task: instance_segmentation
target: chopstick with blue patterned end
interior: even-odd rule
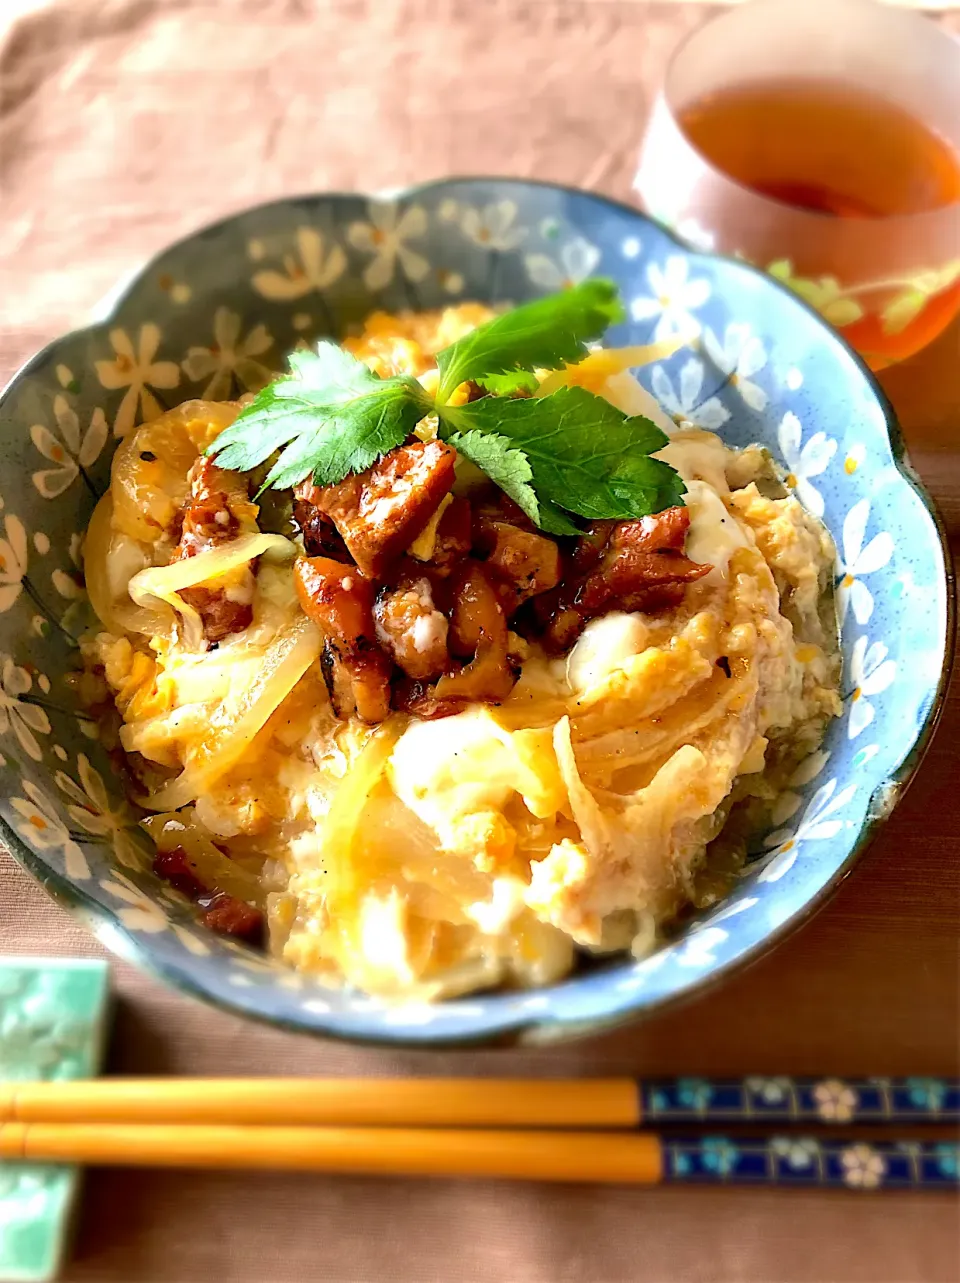
[[[737,1080],[712,1080],[696,1077],[638,1083],[639,1120],[645,1124],[722,1123],[812,1123],[823,1124],[952,1123],[960,1121],[960,1079],[932,1077],[802,1078],[780,1076],[754,1077]]]
[[[791,1135],[743,1140],[715,1135],[661,1140],[663,1183],[829,1187],[865,1190],[889,1189],[940,1190],[960,1188],[960,1144],[944,1142],[827,1140]]]

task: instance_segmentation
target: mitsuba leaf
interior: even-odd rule
[[[611,323],[622,320],[625,314],[615,284],[606,278],[593,278],[571,288],[519,306],[480,326],[436,355],[441,376],[437,396],[438,403],[446,401],[457,386],[468,380],[484,381],[495,375],[541,368],[553,369],[581,360],[587,353],[586,343],[600,338]]]

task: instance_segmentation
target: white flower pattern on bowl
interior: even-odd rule
[[[655,365],[651,377],[652,391],[664,410],[682,427],[694,426],[716,432],[730,419],[730,413],[715,395],[701,399],[705,368],[704,363],[695,357],[690,357],[680,368],[676,390],[670,377],[662,365]]]
[[[752,333],[750,327],[733,322],[726,327],[722,343],[710,327],[704,329],[701,340],[705,352],[713,364],[726,378],[748,407],[759,414],[766,408],[768,401],[767,392],[751,379],[763,370],[767,362],[766,349],[758,337]]]
[[[150,389],[175,389],[179,383],[180,371],[175,361],[155,361],[161,340],[161,329],[151,321],[140,328],[136,350],[126,330],[118,327],[110,331],[109,338],[114,351],[113,359],[96,360],[95,367],[101,385],[108,390],[126,389],[115,415],[113,426],[114,435],[123,439],[138,421],[138,408],[143,422],[160,415],[162,407]]]
[[[528,235],[528,229],[516,225],[517,209],[515,202],[502,200],[487,205],[480,210],[470,206],[464,209],[461,216],[461,227],[466,237],[481,248],[498,252],[508,252],[517,248]]]
[[[874,721],[875,707],[868,697],[880,695],[889,688],[896,678],[897,666],[896,662],[888,658],[888,648],[881,640],[870,644],[867,636],[861,636],[856,640],[849,658],[849,672],[852,685],[848,723],[848,735],[851,740],[855,738]]]
[[[284,272],[268,269],[257,270],[252,277],[252,284],[255,290],[265,298],[276,301],[294,301],[314,292],[322,293],[341,277],[347,266],[347,259],[342,247],[334,242],[326,249],[323,235],[314,228],[302,226],[297,228],[295,236],[299,259],[292,252],[283,256]]]
[[[818,517],[822,517],[824,512],[824,500],[819,490],[811,484],[811,478],[819,476],[825,472],[837,449],[837,443],[822,432],[816,432],[801,448],[802,428],[799,418],[792,412],[787,412],[781,422],[778,435],[778,442],[782,458],[788,468],[787,483],[795,491],[800,502]]]
[[[880,531],[864,547],[864,540],[870,512],[870,500],[864,497],[851,508],[844,521],[842,533],[842,556],[838,558],[838,572],[840,579],[837,590],[837,601],[841,627],[850,607],[858,624],[865,625],[873,614],[874,602],[869,589],[862,581],[863,576],[870,575],[886,566],[894,553],[894,544],[889,532]]]
[[[647,281],[652,292],[651,296],[643,296],[633,299],[630,304],[631,317],[636,321],[658,318],[653,334],[653,341],[658,342],[678,334],[693,335],[699,333],[700,327],[693,313],[705,305],[710,296],[710,283],[704,278],[689,279],[689,265],[687,257],[671,255],[662,268],[655,262],[647,267]]]
[[[12,657],[0,654],[0,737],[12,731],[23,750],[35,761],[42,761],[42,750],[36,738],[37,734],[48,735],[52,729],[47,713],[43,708],[24,699],[32,690],[33,678],[29,671],[16,665]]]
[[[61,495],[79,475],[91,491],[96,492],[88,471],[98,459],[109,435],[108,425],[102,408],[96,407],[93,411],[86,431],[81,431],[79,418],[63,395],[58,393],[53,402],[53,412],[60,437],[54,435],[43,423],[31,425],[30,434],[33,444],[43,457],[54,464],[54,468],[38,470],[32,474],[33,484],[44,499],[54,499]]]
[[[214,315],[213,326],[214,343],[208,347],[197,346],[191,347],[181,365],[188,379],[196,383],[210,376],[209,381],[198,395],[202,398],[216,401],[229,399],[234,394],[234,384],[239,385],[240,392],[261,390],[274,376],[274,372],[256,358],[263,356],[274,344],[266,325],[256,324],[245,337],[241,337],[241,320],[238,314],[225,307],[219,307]]]
[[[55,781],[68,800],[66,810],[68,815],[81,830],[106,842],[121,865],[128,868],[143,868],[146,862],[146,844],[134,814],[125,801],[112,805],[101,775],[91,764],[86,755],[81,753],[77,758],[77,769],[79,784],[61,770],[56,771]]]
[[[526,255],[525,265],[530,280],[545,291],[553,291],[579,284],[596,270],[601,258],[600,250],[583,237],[576,237],[561,248],[559,265],[547,255],[540,253]]]
[[[371,202],[368,209],[369,222],[351,222],[347,232],[348,240],[352,246],[371,255],[371,259],[363,274],[364,282],[370,290],[381,290],[392,281],[397,264],[409,281],[417,282],[425,279],[430,267],[428,259],[407,244],[409,240],[423,238],[427,229],[427,215],[420,205],[412,205],[400,214],[395,202]]]
[[[843,829],[843,821],[835,817],[835,813],[845,807],[857,791],[857,784],[852,784],[837,793],[837,782],[834,778],[819,788],[810,800],[797,827],[793,832],[778,830],[764,838],[764,845],[775,848],[760,870],[758,877],[759,882],[777,882],[793,867],[804,843],[830,840]]]
[[[81,881],[87,881],[91,875],[86,856],[71,835],[56,805],[33,781],[24,779],[23,787],[27,797],[11,797],[11,805],[18,816],[17,827],[20,832],[38,851],[57,851],[62,855],[65,869],[68,875]]]

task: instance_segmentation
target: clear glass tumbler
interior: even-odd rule
[[[785,79],[864,89],[908,113],[956,151],[960,166],[960,43],[926,19],[866,0],[760,0],[737,7],[699,29],[676,52],[654,107],[642,148],[634,187],[647,211],[696,247],[736,255],[765,269],[811,303],[877,370],[909,356],[937,337],[960,308],[960,200],[915,212],[866,217],[844,217],[800,207],[750,189],[717,168],[689,140],[679,121],[690,107],[717,92]]]

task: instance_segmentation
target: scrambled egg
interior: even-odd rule
[[[651,949],[658,931],[684,905],[720,892],[703,890],[714,850],[733,864],[743,857],[745,822],[774,797],[794,762],[818,744],[828,719],[840,713],[835,626],[829,594],[834,551],[828,533],[781,486],[764,450],[731,451],[707,431],[678,431],[630,374],[598,352],[580,375],[627,412],[648,414],[669,429],[672,440],[662,454],[686,480],[691,522],[685,552],[714,567],[673,610],[653,616],[614,612],[590,623],[567,657],[553,659],[529,645],[520,680],[505,703],[426,723],[394,714],[378,729],[336,721],[329,708],[308,636],[293,636],[297,609],[286,565],[262,560],[250,629],[199,655],[116,604],[116,564],[159,564],[142,532],[112,527],[88,555],[88,575],[99,576],[103,622],[124,621],[84,643],[91,661],[101,665],[123,718],[122,743],[158,771],[154,795],[188,825],[240,858],[261,856],[272,951],[292,965],[388,995],[438,997],[498,983],[542,984],[571,969],[576,950]],[[350,348],[382,373],[430,371],[432,353],[487,316],[472,305],[429,318],[374,317]]]

